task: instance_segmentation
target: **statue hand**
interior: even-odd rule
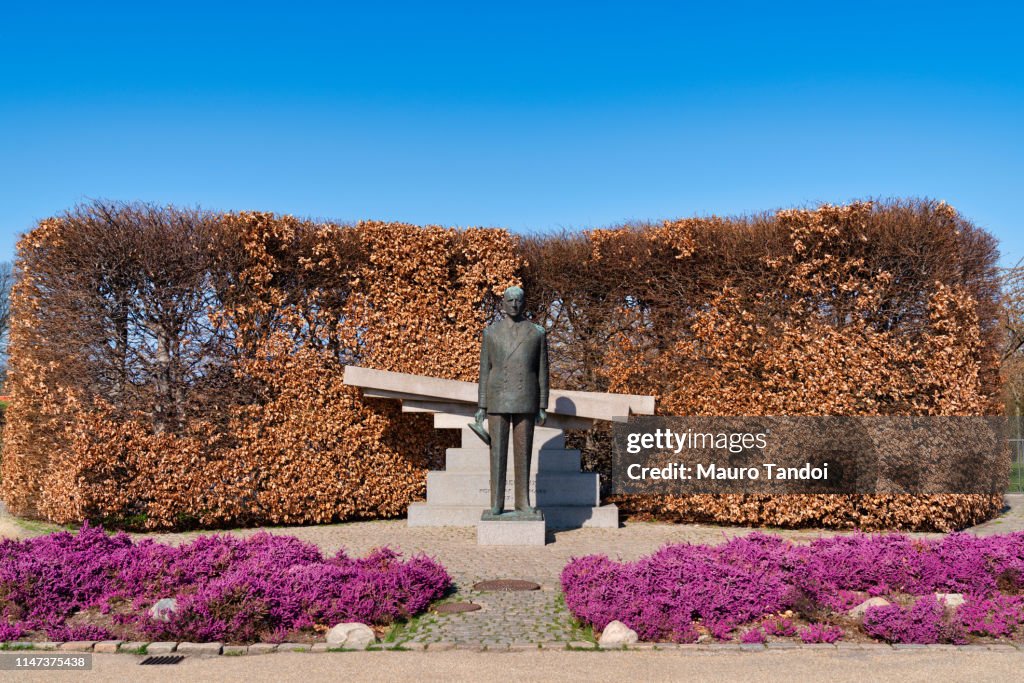
[[[535,424],[539,426],[543,425],[546,421],[547,415],[546,411],[543,409],[539,409],[535,419]]]
[[[475,422],[478,424],[482,424],[486,416],[486,410],[483,408],[478,408],[475,414]]]

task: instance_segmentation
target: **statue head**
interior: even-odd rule
[[[507,288],[503,294],[501,308],[506,315],[514,320],[519,320],[523,315],[525,299],[525,294],[523,288],[516,286],[512,286]]]

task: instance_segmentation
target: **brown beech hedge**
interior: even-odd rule
[[[549,326],[554,387],[656,395],[660,414],[950,415],[999,413],[996,243],[944,203],[914,200],[859,203],[730,219],[704,218],[522,239],[499,229],[456,229],[373,222],[339,225],[253,212],[218,214],[134,204],[92,203],[42,222],[19,242],[11,328],[9,394],[0,491],[12,512],[67,524],[87,519],[112,526],[151,529],[309,523],[398,516],[424,492],[426,469],[441,467],[452,436],[432,430],[429,417],[401,414],[394,403],[366,399],[340,381],[346,364],[474,381],[480,331],[495,312],[499,293],[511,283],[526,286],[535,320]],[[989,496],[734,496],[617,499],[627,513],[662,518],[751,524],[948,530],[991,517],[1002,501]],[[577,436],[590,467],[604,471],[609,463],[607,436],[600,431]]]

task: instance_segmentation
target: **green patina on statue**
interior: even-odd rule
[[[491,506],[482,516],[482,520],[543,520],[543,514],[529,503],[529,480],[534,427],[545,423],[549,394],[549,384],[546,334],[544,329],[524,318],[525,292],[519,287],[509,287],[503,294],[501,308],[506,316],[484,329],[481,347],[478,408],[472,428],[490,445],[490,484]],[[514,459],[515,512],[505,513],[504,507],[509,435],[512,431]],[[482,429],[485,415],[488,423],[487,433]]]

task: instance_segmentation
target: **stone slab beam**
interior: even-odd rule
[[[364,368],[357,366],[346,366],[344,372],[344,384],[362,388],[366,396],[431,403],[456,403],[476,405],[478,397],[478,387],[476,383]],[[610,420],[631,415],[649,415],[654,413],[654,397],[650,396],[559,390],[551,390],[547,412],[563,416],[582,418],[588,420]]]

